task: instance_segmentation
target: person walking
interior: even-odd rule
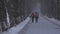
[[[32,23],[33,23],[35,18],[36,22],[38,22],[39,15],[38,12],[33,12],[31,15],[32,19]]]
[[[34,21],[35,16],[34,11],[31,16],[32,16],[32,24]]]
[[[36,22],[38,22],[39,14],[38,12],[35,12],[35,18]]]

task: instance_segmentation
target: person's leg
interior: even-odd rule
[[[36,17],[36,22],[38,22],[38,17]]]
[[[34,17],[32,17],[32,22],[34,22]]]

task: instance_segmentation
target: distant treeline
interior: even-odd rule
[[[41,4],[42,7],[41,8],[42,13],[46,15],[51,18],[52,17],[56,18],[56,19],[60,20],[60,0],[40,0],[42,1]]]

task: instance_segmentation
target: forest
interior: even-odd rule
[[[32,0],[0,0],[0,28],[3,31],[7,30],[8,28],[10,28],[18,24],[22,21],[26,19],[26,17],[28,17],[31,12],[32,9],[31,8],[33,7],[31,5]],[[8,23],[7,16],[9,17],[9,22]],[[8,15],[7,15],[8,14]]]

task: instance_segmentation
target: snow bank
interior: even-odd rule
[[[18,34],[18,32],[22,30],[26,24],[30,21],[30,20],[29,16],[25,21],[22,22],[18,25],[14,27],[13,27],[7,31],[2,33],[3,34]]]
[[[45,18],[51,21],[53,21],[51,22],[57,25],[60,26],[60,20],[58,20],[54,18],[49,18],[46,16],[44,16]]]

